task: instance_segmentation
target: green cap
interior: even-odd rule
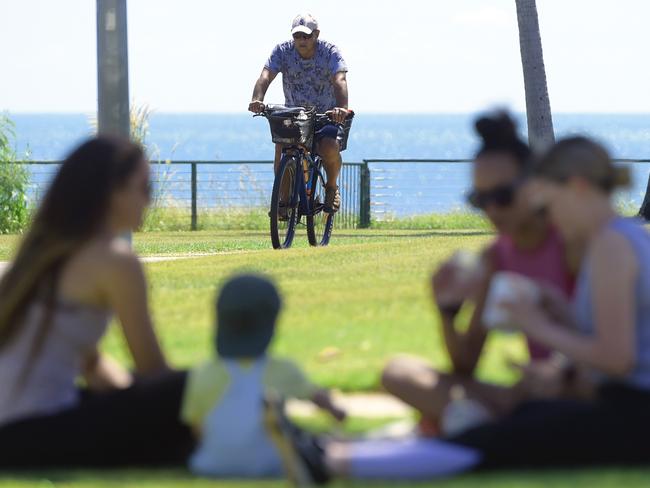
[[[217,302],[217,322],[216,345],[218,356],[229,358],[250,358],[262,356],[266,351],[272,339],[274,333],[276,320],[281,306],[281,300],[276,288],[270,280],[262,276],[251,274],[242,274],[228,280],[221,290]]]

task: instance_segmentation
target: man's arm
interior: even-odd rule
[[[332,119],[337,123],[342,123],[344,122],[348,112],[348,89],[346,76],[346,72],[340,71],[335,73],[332,79],[334,93],[336,100],[336,106],[332,111]]]
[[[262,111],[264,107],[263,101],[266,93],[270,85],[277,75],[277,73],[265,67],[262,71],[254,87],[252,98],[248,110],[255,113],[258,113]]]

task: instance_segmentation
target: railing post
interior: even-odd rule
[[[369,228],[371,219],[370,210],[370,172],[368,163],[364,160],[360,167],[360,189],[359,193],[360,197],[360,203],[359,228]]]
[[[191,165],[191,231],[197,231],[197,166],[196,162],[192,162]]]

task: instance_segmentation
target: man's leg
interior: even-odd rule
[[[326,189],[326,200],[325,204],[326,208],[331,208],[335,213],[340,206],[340,196],[338,190],[337,182],[342,164],[342,159],[340,154],[339,145],[336,139],[328,137],[324,137],[318,142],[317,149],[319,154],[322,158],[327,176]]]

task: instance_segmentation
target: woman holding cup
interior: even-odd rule
[[[585,249],[572,306],[556,296],[534,301],[505,301],[500,305],[523,332],[541,344],[562,353],[570,360],[588,370],[596,385],[593,397],[585,400],[549,400],[526,403],[500,422],[472,429],[453,440],[481,451],[483,467],[543,466],[648,463],[650,459],[647,443],[650,428],[647,413],[650,409],[650,237],[641,222],[620,217],[614,209],[611,196],[614,190],[629,183],[627,168],[616,167],[603,147],[585,138],[575,137],[560,141],[536,164],[534,190],[539,206],[544,206],[564,239]]]
[[[527,342],[532,364],[527,367],[527,380],[513,388],[481,382],[474,378],[476,366],[481,356],[488,332],[483,316],[492,278],[502,272],[517,273],[521,278],[548,288],[565,297],[571,296],[575,260],[546,215],[530,203],[527,181],[531,153],[529,147],[518,137],[514,123],[506,113],[499,112],[478,119],[475,126],[482,141],[473,166],[473,188],[468,197],[469,203],[483,212],[498,233],[496,240],[484,250],[480,257],[472,258],[469,254],[457,253],[437,270],[432,280],[435,302],[439,311],[445,345],[452,364],[452,373],[435,372],[424,360],[408,357],[399,357],[391,361],[384,370],[382,378],[385,389],[423,413],[423,430],[449,433],[482,421],[504,415],[529,394],[528,384],[540,375],[554,385],[553,394],[569,387],[562,378],[561,368],[549,367],[550,349],[529,338]],[[482,414],[472,414],[466,421],[458,422],[449,430],[444,419],[454,417],[449,412],[452,399],[472,402],[471,410]],[[459,326],[458,313],[464,301],[473,301],[476,309],[465,332]]]
[[[412,439],[396,441],[365,441],[344,446],[339,453],[329,446],[329,465],[352,477],[390,479],[420,479],[451,475],[478,469],[650,464],[647,440],[650,436],[650,237],[640,221],[622,218],[615,212],[611,199],[613,190],[630,182],[626,169],[615,167],[604,148],[587,139],[578,137],[558,142],[535,166],[536,179],[532,185],[531,194],[539,208],[545,208],[566,243],[585,249],[572,304],[547,287],[540,286],[531,294],[507,293],[495,300],[495,307],[503,311],[507,324],[518,328],[541,346],[561,352],[572,362],[588,371],[596,387],[590,398],[549,398],[523,401],[497,420],[439,439]]]

